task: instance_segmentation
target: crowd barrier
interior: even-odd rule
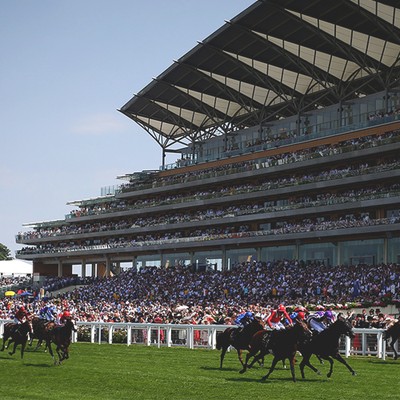
[[[77,324],[78,328],[77,332],[73,332],[72,342],[86,342],[104,344],[122,343],[128,345],[139,344],[158,347],[186,347],[191,349],[200,348],[216,349],[217,335],[228,327],[227,325],[206,325],[139,323],[115,323],[78,321]],[[383,359],[394,354],[389,347],[389,343],[383,339],[383,329],[370,328],[368,329],[354,328],[355,338],[351,339],[345,336],[340,339],[340,352],[347,357],[354,355],[373,356]],[[0,335],[4,330],[4,324],[10,320],[0,320]],[[399,346],[397,341],[396,346],[397,352]]]

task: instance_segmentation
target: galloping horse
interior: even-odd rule
[[[394,355],[394,359],[397,360],[398,358],[398,354],[394,346],[397,341],[399,340],[400,336],[400,320],[399,320],[388,327],[383,334],[383,340],[387,340],[391,339],[390,347],[392,348]]]
[[[31,346],[34,339],[38,339],[38,342],[34,350],[35,351],[40,347],[43,341],[45,341],[46,342],[49,337],[50,339],[50,333],[56,326],[55,322],[45,320],[35,316],[35,317],[32,318],[32,322],[33,332],[30,336],[30,343],[29,345]]]
[[[271,349],[274,356],[274,358],[267,374],[261,378],[262,380],[266,380],[274,370],[276,365],[280,361],[289,360],[292,378],[294,382],[296,381],[295,372],[295,356],[299,346],[305,341],[311,337],[311,332],[308,328],[306,323],[302,321],[297,321],[294,325],[282,330],[275,330],[270,336],[268,343],[265,344],[267,348],[265,350],[267,354],[269,349]]]
[[[247,368],[251,368],[254,364],[256,362],[264,359],[265,355],[266,355],[270,352],[267,348],[267,344],[269,340],[270,336],[273,331],[271,330],[264,329],[255,333],[251,339],[249,345],[249,350],[247,354],[246,353],[246,358],[244,363],[243,368],[240,372],[242,374],[246,372]],[[254,357],[250,365],[248,362],[251,357]]]
[[[249,350],[249,344],[252,337],[255,333],[263,329],[264,327],[261,321],[257,319],[255,319],[241,329],[230,327],[228,328],[217,336],[216,348],[219,350],[223,349],[222,350],[220,358],[220,368],[222,369],[223,362],[227,349],[231,346],[237,350],[238,358],[243,367],[242,350]]]
[[[319,370],[310,364],[310,358],[312,354],[319,356],[319,358],[330,361],[330,369],[326,377],[331,377],[333,370],[333,358],[345,365],[354,376],[356,373],[339,353],[339,340],[341,335],[345,335],[351,338],[355,336],[352,329],[351,323],[346,319],[339,316],[337,320],[320,333],[314,335],[311,340],[304,343],[299,347],[299,350],[302,354],[303,358],[300,364],[300,368],[303,380],[305,378],[304,371],[305,364],[316,373],[320,374]]]
[[[46,340],[46,345],[49,350],[49,352],[52,357],[54,361],[54,365],[60,365],[62,361],[69,358],[69,346],[71,343],[72,331],[76,332],[77,330],[75,320],[71,318],[67,318],[64,326],[57,326],[49,332],[49,336]],[[54,356],[53,349],[52,351],[51,343],[54,343],[56,346],[56,351],[59,359],[57,363],[57,361]]]
[[[32,333],[32,324],[29,318],[22,323],[18,324],[11,322],[5,324],[4,328],[3,339],[3,343],[2,347],[0,351],[4,351],[6,342],[10,338],[7,348],[11,343],[14,343],[13,351],[8,354],[13,355],[16,351],[16,347],[21,344],[21,360],[23,357],[25,348],[29,333]]]

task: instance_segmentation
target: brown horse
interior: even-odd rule
[[[306,323],[300,320],[293,325],[281,330],[273,330],[267,343],[265,342],[266,349],[263,351],[271,350],[274,356],[272,363],[268,372],[265,376],[262,377],[262,380],[266,380],[271,374],[279,361],[289,360],[291,373],[293,381],[296,382],[295,371],[295,356],[300,344],[304,342],[311,337],[312,333],[308,328]]]
[[[317,368],[311,365],[309,360],[312,354],[318,355],[321,359],[328,360],[330,364],[330,369],[326,377],[331,377],[333,370],[333,359],[334,359],[345,365],[354,376],[356,373],[339,353],[339,341],[342,334],[354,339],[354,335],[350,321],[342,317],[338,317],[338,319],[321,332],[314,335],[309,341],[302,344],[299,349],[302,354],[303,358],[300,364],[300,368],[303,379],[305,378],[304,372],[304,368],[306,365],[319,375],[320,373]]]
[[[38,338],[38,342],[34,350],[35,352],[42,344],[44,340],[45,343],[49,337],[50,339],[50,333],[56,326],[55,322],[45,320],[35,316],[32,318],[32,322],[33,332],[30,336],[30,341],[29,345],[32,346],[33,340]]]
[[[223,362],[227,349],[231,346],[237,350],[238,358],[243,367],[242,350],[249,350],[249,344],[251,339],[255,333],[263,329],[264,327],[263,323],[259,319],[255,319],[242,328],[229,327],[224,331],[217,336],[217,340],[216,347],[218,350],[222,350],[220,358],[220,368],[222,369]]]
[[[69,347],[71,343],[72,335],[72,331],[77,332],[76,324],[74,319],[70,317],[71,318],[67,318],[65,324],[62,326],[57,326],[49,332],[49,336],[46,340],[46,346],[49,350],[49,352],[52,357],[54,361],[54,365],[60,365],[62,361],[69,358]],[[59,360],[57,361],[54,356],[53,349],[52,351],[51,343],[54,343],[56,346],[56,350]]]
[[[242,374],[246,372],[247,368],[251,368],[255,362],[260,362],[260,360],[264,360],[265,355],[269,354],[270,351],[267,348],[267,344],[269,340],[272,330],[263,329],[255,333],[251,339],[249,345],[249,350],[247,354],[246,353],[246,358],[244,363],[243,368],[240,372]],[[248,362],[251,357],[254,357],[250,365]]]
[[[397,360],[398,358],[398,354],[395,348],[395,343],[399,340],[400,336],[400,320],[392,324],[384,331],[383,336],[383,340],[387,340],[391,339],[390,347],[392,348],[393,352],[394,359]]]
[[[0,351],[4,351],[6,347],[6,343],[8,339],[10,339],[7,347],[14,342],[13,351],[8,354],[13,355],[16,351],[16,347],[21,344],[21,360],[23,357],[26,344],[28,339],[28,335],[32,333],[32,324],[30,318],[27,318],[22,324],[18,324],[11,322],[5,324],[4,328],[3,339],[3,343],[2,347]]]

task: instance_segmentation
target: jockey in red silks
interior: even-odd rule
[[[25,320],[29,318],[29,314],[26,310],[24,306],[21,306],[17,311],[14,316],[14,323],[19,324],[23,323]]]
[[[285,329],[285,324],[281,320],[285,319],[287,324],[291,325],[293,322],[286,310],[285,306],[282,304],[280,304],[277,309],[273,310],[266,320],[267,323],[270,328],[279,330],[281,329]]]
[[[59,323],[63,325],[64,323],[65,325],[66,320],[71,318],[71,315],[69,310],[64,310],[62,314],[60,315],[59,319]]]

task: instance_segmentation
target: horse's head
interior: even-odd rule
[[[297,330],[299,335],[301,339],[307,339],[311,337],[312,336],[312,332],[311,331],[308,327],[307,323],[302,320],[298,319],[300,320],[297,320],[295,325],[294,328],[295,329]]]
[[[383,333],[383,340],[388,340],[392,337],[400,335],[400,322],[398,321],[392,320],[387,326],[384,332]]]
[[[342,317],[338,317],[337,319],[331,326],[336,328],[340,334],[343,334],[347,336],[352,339],[356,336],[355,335],[353,331],[353,327],[350,320]]]
[[[70,322],[72,331],[77,332],[77,326],[76,321],[75,319],[71,317],[69,320]]]

